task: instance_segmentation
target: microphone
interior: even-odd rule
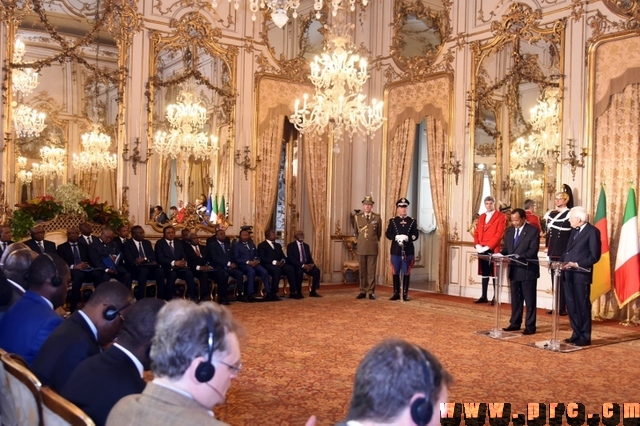
[[[204,384],[209,387],[215,392],[219,395],[222,400],[221,403],[225,402],[226,399],[224,395],[219,392],[216,388],[212,386],[207,382],[204,383]]]

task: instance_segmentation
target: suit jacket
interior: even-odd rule
[[[171,268],[171,262],[177,260],[186,260],[186,255],[183,246],[179,241],[173,240],[173,245],[174,249],[172,251],[166,239],[163,238],[157,241],[155,245],[155,252],[158,263],[165,268]]]
[[[91,417],[98,426],[105,424],[110,411],[119,400],[128,395],[142,393],[145,387],[145,381],[141,378],[138,370],[131,358],[116,346],[112,345],[105,351],[83,361],[74,371],[60,393],[65,398],[75,404]]]
[[[56,247],[55,243],[47,240],[43,240],[44,246],[44,253],[52,254],[56,254]],[[24,242],[29,248],[39,254],[43,254],[38,244],[33,238]]]
[[[58,392],[63,388],[70,376],[80,363],[91,356],[100,353],[101,348],[91,329],[80,312],[76,311],[52,333],[42,347],[33,364],[33,370],[44,386],[49,386]]]
[[[90,243],[87,243],[86,239],[84,235],[80,235],[79,240],[78,238],[78,243],[81,244],[89,246],[94,243],[99,241],[99,238],[95,236],[91,235],[89,237],[91,241]]]
[[[193,399],[152,382],[147,385],[142,393],[126,396],[117,403],[108,415],[107,426],[135,426],[143,424],[147,426],[172,426],[176,425],[187,426],[199,426],[204,425],[223,426],[227,424],[213,418],[212,413]]]
[[[134,261],[140,257],[138,248],[137,241],[132,239],[128,239],[124,244],[122,253],[124,258],[125,263],[128,269],[135,268],[136,266]],[[151,242],[145,239],[142,243],[144,254],[149,262],[157,262],[155,252],[152,246]]]
[[[0,347],[8,352],[20,355],[31,365],[50,334],[63,322],[63,318],[52,309],[41,296],[31,291],[26,291],[23,297],[9,309],[0,322]]]
[[[495,209],[488,223],[486,220],[486,213],[484,213],[479,216],[477,225],[474,234],[474,245],[488,246],[490,250],[494,253],[498,251],[499,244],[503,237],[506,225],[506,219],[504,214]]]
[[[282,260],[286,260],[282,247],[279,243],[273,241],[274,248],[265,240],[258,245],[258,255],[262,264],[269,265],[273,265],[273,261],[277,262]]]
[[[125,242],[131,239],[126,239],[124,243],[119,236],[115,236],[113,240],[113,241],[120,252],[123,252],[123,249]]]
[[[224,249],[218,240],[214,237],[207,238],[207,248],[209,263],[216,269],[227,270],[229,262],[235,262],[228,239],[223,242]]]
[[[4,251],[1,241],[0,244],[0,258],[4,252]],[[14,241],[11,241],[7,242],[7,247],[8,249],[9,245],[11,245]]]
[[[237,264],[246,264],[248,261],[256,259],[256,260],[260,261],[259,254],[253,241],[249,240],[246,245],[242,242],[238,242],[232,246],[232,256]]]
[[[208,258],[207,247],[203,245],[198,245],[199,250],[201,256],[197,256],[196,252],[191,244],[187,242],[183,242],[182,246],[185,252],[187,263],[192,271],[195,273],[197,266],[203,266],[208,264]]]
[[[91,266],[98,268],[102,270],[108,269],[108,265],[104,262],[104,258],[115,255],[116,256],[120,254],[120,252],[115,244],[112,240],[109,244],[104,244],[100,239],[96,239],[98,240],[94,242],[89,246],[89,259]],[[116,266],[121,266],[120,260]]]
[[[540,241],[539,231],[531,224],[525,223],[521,228],[518,240],[514,246],[515,228],[510,226],[505,233],[503,248],[501,252],[504,255],[510,255],[514,254],[519,256],[518,261],[526,261],[526,259],[537,259],[537,254],[539,249]],[[529,261],[527,265],[521,265],[515,262],[509,263],[509,279],[515,281],[525,281],[537,279],[540,275],[540,267],[538,261]]]
[[[61,244],[57,247],[57,254],[70,266],[75,265],[74,257],[71,245],[68,241]],[[89,263],[89,249],[87,245],[81,244],[78,240],[78,250],[80,258],[83,262]]]
[[[525,211],[526,215],[526,221],[533,226],[538,229],[538,232],[541,233],[542,231],[540,220],[540,218],[535,214],[527,210]]]
[[[4,280],[0,280],[0,321],[5,313],[24,296],[25,290],[22,286],[15,282],[8,279]]]
[[[296,239],[287,245],[287,258],[288,262],[296,268],[302,268],[302,263],[300,259],[300,251],[298,245],[299,244]],[[303,247],[305,252],[306,262],[305,264],[315,264],[311,254],[309,245],[303,242]]]
[[[593,270],[593,266],[599,261],[601,254],[601,247],[600,232],[597,228],[587,222],[581,231],[573,229],[569,237],[569,241],[565,252],[562,256],[562,262],[576,262],[580,267],[590,269],[586,272],[577,270],[568,270],[564,271],[565,279],[574,283],[590,284],[592,282]]]
[[[355,229],[357,236],[357,245],[356,249],[358,255],[377,255],[382,226],[380,215],[372,212],[369,221],[367,221],[364,211],[352,216],[352,224]]]

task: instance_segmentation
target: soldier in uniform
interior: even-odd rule
[[[555,201],[556,209],[546,213],[543,219],[546,221],[546,241],[545,241],[547,256],[550,261],[560,261],[567,248],[572,228],[570,224],[570,209],[567,204],[571,201],[571,196],[566,192],[558,192],[555,196]],[[556,290],[560,292],[559,315],[567,315],[565,296],[562,290],[561,286]],[[552,314],[552,311],[547,312]]]
[[[407,208],[410,203],[407,199],[403,197],[396,202],[397,212],[397,216],[389,220],[389,222],[386,232],[386,237],[392,241],[391,248],[391,263],[393,271],[393,281],[394,293],[390,300],[400,300],[400,274],[402,271],[403,277],[402,287],[403,301],[409,301],[408,293],[411,269],[414,263],[414,247],[413,243],[418,237],[417,221],[407,215]]]
[[[375,300],[375,277],[378,254],[378,248],[381,235],[381,216],[371,211],[374,203],[371,195],[367,195],[362,202],[363,206],[363,211],[352,216],[352,224],[355,229],[357,240],[357,246],[356,250],[359,260],[360,292],[356,298],[361,299],[365,298],[368,291],[370,300]]]

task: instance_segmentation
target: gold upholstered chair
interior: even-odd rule
[[[94,426],[95,424],[91,418],[78,407],[62,397],[50,388],[45,387],[41,388],[42,400],[42,417],[44,426]]]
[[[4,353],[0,356],[5,373],[4,391],[10,395],[13,402],[15,420],[17,425],[43,425],[41,405],[42,403],[40,391],[41,383],[34,374],[17,359],[12,358],[10,354]],[[5,419],[3,411],[3,424]]]

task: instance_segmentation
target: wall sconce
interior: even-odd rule
[[[546,192],[550,195],[555,195],[556,191],[556,187],[554,183],[550,182],[548,182],[546,186]]]
[[[449,151],[449,161],[441,166],[445,173],[450,174],[455,174],[455,181],[456,187],[458,184],[459,174],[461,173],[461,169],[462,165],[460,161],[454,157],[453,151]]]
[[[208,174],[207,173],[203,179],[203,181],[204,185],[208,187],[210,190],[210,192],[212,192],[214,187],[214,179]]]
[[[180,178],[181,177],[177,176],[174,182],[175,187],[181,189],[183,188],[183,183]]]
[[[255,162],[253,166],[251,166],[251,158],[249,157],[250,151],[249,147],[245,145],[244,150],[244,157],[241,161],[241,153],[240,149],[236,150],[235,159],[235,163],[240,166],[244,167],[245,180],[248,180],[248,170],[254,171],[257,167],[261,161],[260,156],[256,156]]]
[[[188,182],[188,187],[189,189],[193,187],[194,183],[195,183],[189,175]]]
[[[152,155],[152,149],[150,148],[147,149],[147,157],[143,161],[138,148],[140,143],[140,138],[136,136],[134,143],[133,155],[128,156],[129,149],[126,143],[123,148],[122,157],[125,162],[132,161],[133,168],[134,172],[134,175],[137,175],[137,164],[147,164],[147,163]]]
[[[575,139],[571,138],[567,138],[568,142],[567,147],[568,147],[567,156],[561,160],[561,164],[562,163],[570,165],[573,180],[575,181],[575,175],[577,167],[584,168],[585,164],[584,159],[587,155],[587,149],[582,147],[580,154],[580,159],[578,159],[575,150],[576,146],[573,143]]]
[[[512,179],[510,179],[509,175],[506,175],[505,180],[502,181],[500,187],[502,193],[508,192],[509,191],[515,187],[515,181]]]

